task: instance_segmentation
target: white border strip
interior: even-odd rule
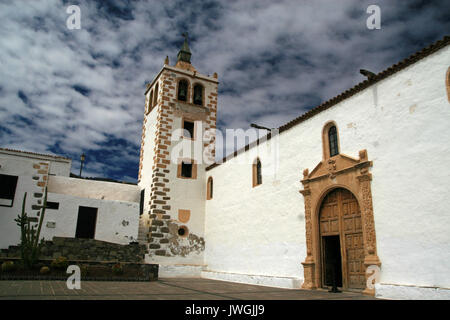
[[[303,283],[303,279],[298,278],[269,276],[259,275],[252,275],[231,273],[210,271],[201,271],[201,277],[203,278],[224,281],[257,285],[290,289],[299,289]]]
[[[386,284],[377,283],[375,286],[376,298],[392,299],[397,300],[450,300],[450,289],[442,288],[412,286],[400,285]]]

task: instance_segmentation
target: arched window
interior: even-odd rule
[[[253,187],[257,186],[261,184],[262,184],[262,167],[261,162],[258,157],[253,164],[252,173]]]
[[[183,79],[178,82],[178,87],[177,98],[179,101],[183,101],[187,102],[188,96],[188,87],[189,85],[187,80],[186,80]]]
[[[209,177],[207,183],[207,200],[212,199],[213,197],[213,181],[212,177]]]
[[[203,86],[200,84],[195,84],[194,88],[194,92],[193,103],[197,105],[203,105]]]
[[[328,137],[329,147],[330,157],[332,157],[338,154],[339,154],[338,145],[337,135],[337,131],[336,126],[332,126],[328,131]]]
[[[154,107],[157,103],[158,95],[159,87],[159,83],[157,83],[155,88],[155,92],[154,96],[153,105]]]
[[[330,158],[339,154],[339,133],[337,125],[334,121],[328,121],[324,126],[322,132],[323,159],[325,160]]]
[[[150,112],[152,110],[153,104],[153,89],[150,93],[150,97],[148,102],[147,111],[148,112]]]

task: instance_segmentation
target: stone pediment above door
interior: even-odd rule
[[[304,283],[302,287],[306,289],[311,289],[323,286],[321,259],[322,255],[321,238],[319,221],[322,204],[327,194],[338,188],[345,189],[354,196],[356,202],[360,208],[363,245],[361,254],[363,255],[364,273],[368,267],[379,268],[381,263],[377,255],[376,239],[371,187],[372,175],[369,170],[373,163],[369,161],[366,150],[360,150],[358,159],[342,154],[337,155],[323,159],[310,173],[308,169],[303,170],[303,177],[301,181],[304,189],[299,191],[304,197],[307,256],[303,263],[304,269]],[[366,284],[365,294],[375,294],[374,287]],[[340,225],[344,223],[347,218],[341,218]],[[370,275],[365,273],[367,280]]]
[[[303,173],[304,177],[304,181],[311,181],[323,178],[333,178],[343,173],[347,172],[351,170],[360,169],[372,166],[372,162],[368,161],[366,149],[359,152],[359,159],[354,158],[343,154],[339,154],[333,157],[323,160],[309,173],[307,168]]]

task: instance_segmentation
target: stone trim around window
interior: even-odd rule
[[[337,124],[333,121],[328,121],[324,126],[322,132],[322,136],[323,156],[323,160],[329,159],[330,157],[330,146],[329,135],[329,131],[332,126],[336,127],[337,143],[338,155],[340,151],[340,149],[339,130]]]
[[[191,100],[191,83],[188,78],[182,77],[176,79],[176,88],[175,95],[176,101],[184,102],[185,103],[189,103]],[[187,82],[187,86],[186,101],[180,100],[178,100],[179,86],[179,85],[181,81],[185,81]]]
[[[197,162],[192,159],[182,158],[184,159],[179,159],[177,167],[177,178],[184,179],[193,179],[193,180],[197,179]],[[191,177],[186,177],[182,176],[182,165],[183,161],[185,163],[192,163],[192,170]]]
[[[189,118],[183,116],[181,119],[181,127],[183,130],[183,134],[181,138],[183,139],[192,140],[194,141],[196,138],[197,132],[197,128],[196,121]],[[185,122],[185,121],[193,123],[193,136],[189,138],[189,137],[184,136]]]
[[[197,81],[192,84],[192,104],[199,106],[201,106],[205,107],[205,101],[206,97],[205,92],[205,86],[200,82]],[[202,103],[200,104],[195,104],[194,102],[195,92],[195,88],[197,85],[201,87],[202,89]]]

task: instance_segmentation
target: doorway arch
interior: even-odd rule
[[[364,255],[363,233],[361,219],[361,212],[359,204],[353,193],[344,188],[334,188],[326,194],[321,203],[317,221],[319,232],[321,273],[320,282],[321,286],[332,286],[334,281],[336,281],[337,286],[347,289],[365,289],[365,278]]]
[[[322,257],[323,247],[319,224],[322,204],[327,201],[327,196],[336,189],[340,188],[346,190],[353,197],[348,197],[348,201],[357,204],[358,214],[354,214],[347,224],[358,223],[356,239],[347,239],[347,244],[356,241],[355,252],[346,252],[346,256],[351,256],[354,261],[350,264],[346,261],[341,260],[342,266],[343,284],[344,288],[365,288],[364,293],[371,295],[375,294],[373,282],[368,283],[370,275],[365,273],[368,267],[373,265],[380,267],[381,263],[377,254],[376,238],[371,186],[372,175],[369,171],[373,164],[368,159],[367,150],[360,150],[358,159],[341,154],[328,159],[323,159],[310,173],[308,169],[303,170],[303,190],[299,191],[304,196],[305,213],[306,257],[303,263],[304,281],[302,288],[307,289],[313,289],[324,286],[322,266],[323,261]],[[340,230],[345,230],[344,214],[341,218],[337,219],[339,233],[334,234],[342,238],[346,237],[346,232]],[[361,268],[361,250],[358,240],[362,244],[363,266]],[[361,272],[364,272],[365,284],[361,285]],[[342,245],[340,239],[338,240],[340,248],[347,250],[347,245]],[[354,264],[359,265],[357,269]],[[347,272],[345,268],[352,271]],[[341,254],[341,259],[345,256]]]

